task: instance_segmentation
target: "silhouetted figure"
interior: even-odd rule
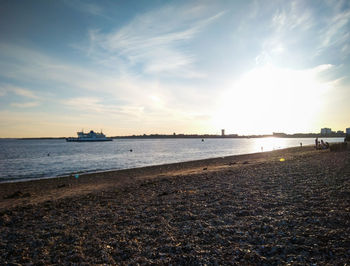
[[[328,149],[329,147],[329,143],[327,142],[323,142],[325,141],[321,140],[320,149]]]
[[[300,142],[300,147],[302,147],[302,142]]]
[[[344,137],[344,142],[346,142],[350,141],[350,134],[346,134],[345,139]]]
[[[318,149],[318,145],[319,141],[318,143],[318,138],[316,138],[315,141],[315,148]]]
[[[204,139],[202,139],[202,142],[204,142]]]

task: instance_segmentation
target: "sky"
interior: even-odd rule
[[[350,0],[274,1],[221,0],[215,1],[162,1],[158,0],[136,1],[31,0],[0,0],[0,137],[46,137],[75,136],[78,130],[102,130],[107,136],[115,136],[147,134],[220,134],[223,128],[227,134],[269,134],[273,132],[297,133],[319,132],[321,127],[329,127],[333,130],[344,130],[350,126]]]

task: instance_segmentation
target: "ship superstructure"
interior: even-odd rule
[[[77,132],[78,137],[76,138],[72,137],[66,138],[66,141],[71,141],[80,142],[87,141],[85,142],[94,141],[111,141],[114,139],[106,137],[102,132],[99,133],[95,132],[92,130],[88,133],[84,133],[83,130],[79,132]]]

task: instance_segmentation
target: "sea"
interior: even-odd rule
[[[266,138],[214,138],[202,139],[198,138],[154,139],[117,139],[107,142],[67,142],[63,139],[36,139],[32,140],[14,139],[0,139],[0,182],[12,182],[63,176],[74,174],[99,172],[104,171],[132,168],[210,158],[269,151],[283,148],[314,144],[314,138],[281,138],[270,137]],[[322,138],[328,142],[342,142],[344,138]]]

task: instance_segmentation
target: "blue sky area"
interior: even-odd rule
[[[80,0],[34,1],[0,0],[0,137],[74,136],[77,130],[102,130],[108,135],[195,133],[219,134],[222,128],[228,133],[249,134],[262,134],[274,132],[319,132],[321,127],[330,127],[334,130],[343,130],[350,125],[350,59],[350,1],[344,1],[164,1],[84,1]]]

